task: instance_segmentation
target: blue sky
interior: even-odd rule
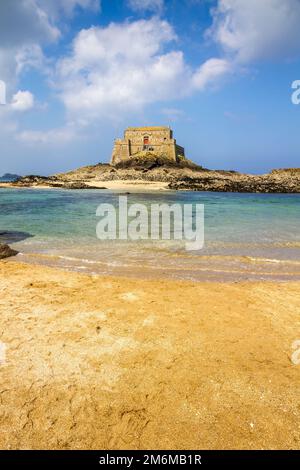
[[[6,85],[6,104],[0,105],[0,173],[11,172],[22,174],[50,174],[83,165],[109,161],[114,138],[121,137],[126,126],[153,125],[171,125],[179,144],[185,147],[188,157],[208,168],[231,169],[257,173],[280,167],[299,167],[299,149],[300,107],[291,103],[292,82],[300,78],[300,0],[165,0],[2,0],[0,4],[0,78]]]

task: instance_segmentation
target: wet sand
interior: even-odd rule
[[[0,340],[6,347],[5,362],[2,351],[0,401],[0,448],[5,449],[178,449],[297,449],[300,444],[300,365],[294,365],[291,360],[293,342],[300,338],[300,282],[285,282],[199,283],[164,280],[140,280],[85,275],[42,266],[27,265],[5,260],[0,262]]]

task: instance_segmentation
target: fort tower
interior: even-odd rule
[[[173,137],[173,132],[169,127],[165,127],[130,127],[125,130],[124,135],[124,139],[116,139],[114,145],[112,154],[111,163],[113,165],[123,160],[129,159],[130,157],[143,151],[152,152],[158,155],[167,157],[174,161],[178,161],[179,156],[184,157],[184,148],[178,145]]]

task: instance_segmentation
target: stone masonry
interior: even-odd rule
[[[124,133],[124,139],[116,139],[114,145],[112,154],[111,163],[113,165],[123,160],[129,159],[130,157],[143,151],[152,152],[158,155],[167,157],[174,161],[178,161],[179,156],[185,157],[184,148],[178,145],[173,137],[173,131],[168,127],[128,127]]]

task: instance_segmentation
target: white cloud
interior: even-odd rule
[[[18,92],[13,95],[12,100],[9,106],[13,111],[19,111],[21,112],[26,111],[34,107],[34,97],[31,92],[27,91],[23,91],[19,90]]]
[[[60,31],[52,22],[45,10],[40,5],[37,0],[9,0],[9,1],[0,1],[0,43],[2,48],[17,46],[22,46],[25,44],[37,42],[41,40],[45,43],[55,41],[60,35]]]
[[[41,47],[37,44],[30,45],[26,45],[22,47],[17,50],[15,55],[16,71],[17,77],[25,70],[30,68],[34,68],[43,71],[45,74],[48,69],[47,60],[44,55]]]
[[[49,16],[36,0],[8,0],[10,1],[0,1],[0,78],[6,82],[8,93],[11,97],[16,88],[19,74],[26,66],[35,66],[43,64],[43,55],[41,45],[56,41],[60,36],[60,32]]]
[[[222,46],[226,54],[232,55],[233,59],[241,63],[248,63],[263,59],[272,59],[276,58],[285,59],[290,58],[300,54],[300,0],[219,0],[217,8],[213,10],[214,24],[210,31],[210,35]]]
[[[194,87],[199,90],[204,90],[209,85],[213,85],[224,76],[229,73],[233,72],[234,68],[233,64],[229,61],[225,59],[216,58],[212,58],[207,60],[204,64],[202,64],[194,74],[192,79]]]
[[[161,12],[163,8],[164,4],[164,0],[128,0],[128,3],[131,9],[135,11],[147,11]]]
[[[271,60],[275,58],[288,58],[300,54],[300,4],[299,0],[219,0],[217,7],[212,10],[213,20],[213,25],[206,33],[221,46],[223,51],[222,57],[208,59],[193,75],[192,81],[195,89],[204,90],[210,84],[214,85],[230,74],[235,73],[242,70],[243,66],[262,59]]]
[[[57,25],[57,21],[61,15],[72,14],[77,6],[91,9],[95,11],[100,8],[100,0],[59,0],[55,1],[43,0],[0,0],[0,78],[6,82],[7,88],[10,93],[15,89],[19,74],[27,67],[37,67],[43,70],[46,66],[46,61],[42,49],[44,45],[57,41],[61,36],[61,32]]]
[[[105,27],[93,27],[79,31],[70,46],[69,53],[57,61],[52,77],[57,91],[67,110],[67,123],[64,127],[44,132],[27,130],[18,134],[21,142],[42,143],[51,143],[52,138],[65,143],[76,135],[75,129],[89,128],[97,119],[117,118],[128,115],[131,111],[138,111],[156,102],[176,100],[219,84],[229,75],[241,70],[244,66],[261,59],[290,58],[300,54],[300,0],[218,0],[217,7],[212,10],[213,24],[208,33],[221,48],[220,57],[212,57],[197,67],[188,64],[183,53],[178,46],[179,41],[172,25],[157,16],[150,19],[120,23],[113,23]],[[11,0],[7,2],[0,1],[0,79],[7,81],[8,100],[12,101],[7,110],[24,111],[32,108],[35,99],[29,91],[16,92],[19,75],[29,67],[48,71],[52,63],[44,56],[43,45],[57,41],[62,36],[57,24],[62,25],[61,20],[75,13],[78,7],[98,11],[102,7],[99,0],[61,0],[53,2],[46,0]],[[140,12],[147,11],[162,13],[164,0],[127,0],[132,10]],[[178,117],[177,108],[170,107],[163,110],[166,116]]]
[[[72,54],[59,62],[57,69],[58,77],[57,81],[61,87],[61,97],[70,113],[77,113],[78,117],[100,117],[129,111],[159,100],[166,100],[186,92],[184,85],[190,80],[190,71],[184,61],[183,53],[179,51],[163,52],[164,46],[177,38],[169,23],[156,18],[120,24],[110,24],[107,28],[94,27],[80,32],[74,40]]]
[[[74,40],[73,47],[73,54],[70,59],[71,68],[75,67],[75,72],[86,66],[100,66],[99,61],[105,61],[104,69],[112,61],[124,62],[128,60],[141,63],[146,61],[159,52],[164,44],[176,39],[177,38],[171,26],[167,21],[163,21],[156,18],[148,20],[141,20],[133,22],[118,23],[112,23],[105,28],[95,27],[81,31]],[[68,65],[68,59],[62,64],[63,65]]]
[[[156,17],[146,20],[141,20],[117,24],[113,23],[104,28],[94,27],[80,31],[74,40],[71,54],[58,62],[56,80],[60,96],[69,114],[69,119],[76,120],[86,119],[92,121],[98,118],[117,118],[132,111],[139,110],[151,103],[181,98],[199,90],[203,91],[206,87],[213,86],[225,75],[235,70],[233,65],[225,59],[212,58],[193,70],[185,61],[183,52],[179,50],[169,50],[171,45],[177,41],[177,36],[169,23]]]
[[[41,132],[21,131],[17,116],[31,109],[36,105],[33,94],[29,91],[17,91],[22,77],[21,73],[30,68],[35,68],[45,74],[50,74],[51,61],[44,56],[43,47],[48,44],[58,41],[62,35],[58,24],[62,25],[65,18],[75,13],[76,8],[89,9],[95,12],[100,10],[101,2],[96,0],[0,0],[0,80],[5,81],[7,105],[0,108],[1,131],[1,139],[3,135],[15,136],[24,141],[46,142],[56,138],[61,141],[67,140],[71,134],[70,129],[51,130],[45,133]],[[46,105],[37,105],[40,109]]]

